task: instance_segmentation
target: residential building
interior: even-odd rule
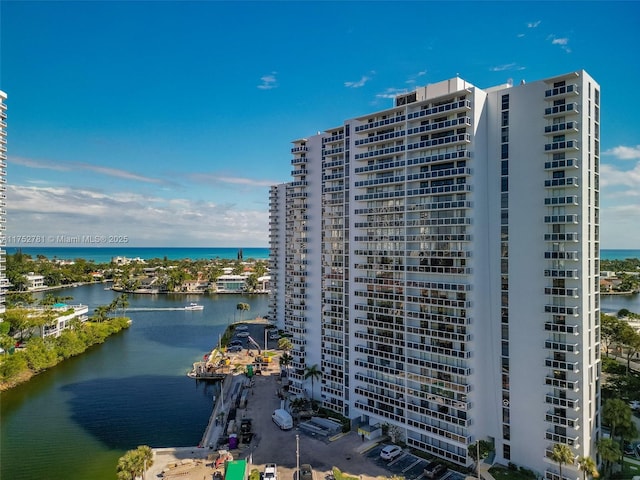
[[[48,307],[36,307],[31,310],[31,315],[48,315],[51,319],[48,325],[43,326],[40,334],[44,337],[58,337],[65,330],[71,328],[72,324],[72,320],[76,319],[83,323],[88,320],[88,306],[79,304],[77,305],[70,305],[62,303],[58,303]]]
[[[47,287],[44,280],[44,276],[32,272],[24,276],[27,283],[27,291],[36,291],[41,290]]]
[[[9,285],[6,276],[6,251],[4,248],[6,244],[6,236],[5,232],[6,214],[5,206],[6,194],[6,179],[7,155],[6,140],[7,116],[6,112],[7,108],[6,102],[7,96],[6,92],[0,91],[0,321],[2,321],[2,316],[5,312],[5,295]]]
[[[549,458],[554,443],[567,444],[576,455],[596,458],[595,443],[600,434],[599,263],[599,192],[600,86],[583,70],[529,83],[509,84],[481,89],[457,77],[396,96],[393,107],[346,120],[340,125],[292,142],[292,181],[270,189],[270,219],[272,294],[270,317],[293,335],[291,393],[316,397],[322,404],[367,426],[359,431],[375,436],[383,425],[393,427],[408,446],[461,465],[469,465],[468,447],[479,439],[493,442],[496,462],[523,466],[550,480],[561,480],[558,465]],[[320,389],[312,393],[306,373],[314,365],[321,370]],[[561,477],[576,480],[581,476],[574,466],[564,465]]]

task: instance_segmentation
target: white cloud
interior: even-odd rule
[[[551,40],[551,44],[560,46],[565,52],[570,53],[571,53],[571,50],[568,45],[569,41],[569,39],[565,37],[561,38],[559,38],[554,35],[551,35],[547,38]]]
[[[187,176],[193,181],[201,183],[224,183],[234,185],[243,185],[251,187],[269,187],[281,182],[273,180],[260,180],[244,177],[228,177],[213,173],[199,173]]]
[[[404,83],[411,84],[415,84],[419,78],[426,75],[427,73],[426,69],[425,71],[421,71],[409,77],[409,79]]]
[[[58,188],[11,185],[6,189],[12,206],[12,214],[7,223],[7,234],[12,235],[40,235],[54,240],[57,236],[110,235],[126,235],[129,239],[128,246],[224,246],[233,245],[268,246],[268,214],[266,209],[242,209],[233,204],[223,204],[179,198],[168,199],[124,191],[108,195],[102,192],[86,189]]]
[[[513,71],[511,70],[519,71],[523,70],[526,68],[514,63],[508,63],[510,64],[506,64],[495,66],[490,68],[490,71],[496,72],[503,71]]]
[[[611,155],[619,159],[625,160],[629,160],[640,159],[640,144],[635,146],[618,146],[603,152],[603,155]]]
[[[621,170],[610,164],[601,164],[600,169],[600,181],[601,185],[606,187],[623,186],[630,187],[636,190],[640,182],[640,161],[631,170]]]
[[[104,167],[83,162],[50,161],[46,160],[38,160],[20,157],[15,157],[11,156],[8,161],[11,163],[31,168],[52,170],[59,171],[72,171],[83,170],[122,179],[138,181],[148,183],[158,184],[165,183],[162,179],[145,176],[125,170],[108,167]]]
[[[388,88],[382,93],[376,94],[376,98],[380,98],[393,99],[398,95],[402,94],[407,93],[407,89]]]
[[[371,78],[367,76],[363,76],[359,81],[353,82],[344,82],[345,87],[352,88],[359,88],[364,86]]]
[[[276,88],[277,86],[276,72],[272,72],[272,73],[261,77],[262,84],[260,84],[256,87],[259,89],[266,90]]]
[[[527,24],[527,28],[535,28],[539,26],[541,22],[539,19],[538,21],[532,22],[528,22]]]

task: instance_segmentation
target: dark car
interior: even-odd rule
[[[300,465],[299,475],[295,473],[294,474],[293,480],[313,480],[313,475],[312,468],[310,464],[304,464]]]
[[[227,351],[231,353],[243,351],[243,347],[239,345],[232,345],[227,348]]]
[[[424,476],[430,479],[436,479],[441,477],[447,471],[447,467],[445,464],[438,462],[430,462],[424,469]]]
[[[635,453],[635,451],[633,445],[627,442],[624,443],[623,451],[625,455],[629,455],[633,456]]]
[[[233,340],[229,342],[227,346],[229,347],[234,346],[243,346],[243,342],[240,340]]]

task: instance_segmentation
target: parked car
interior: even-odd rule
[[[312,468],[310,464],[301,464],[300,467],[299,474],[294,473],[294,477],[293,480],[313,480],[313,475]]]
[[[239,332],[242,331],[246,331],[248,330],[248,326],[246,325],[241,325],[243,324],[235,326],[237,327],[234,329]]]
[[[623,448],[624,455],[631,455],[631,456],[635,455],[635,450],[633,445],[627,442],[625,442]]]
[[[444,464],[439,462],[430,462],[424,469],[424,476],[430,479],[435,479],[439,478],[446,473],[448,467]]]
[[[236,333],[236,336],[240,338],[245,338],[250,336],[249,332],[247,331],[238,331],[240,332]]]
[[[227,347],[240,346],[242,347],[243,346],[243,342],[240,340],[233,340],[228,343]]]
[[[240,352],[243,350],[243,347],[239,345],[233,345],[227,348],[227,352],[231,353],[235,353]]]
[[[265,465],[264,476],[264,480],[277,480],[277,468],[276,464],[272,463]]]
[[[279,340],[281,338],[279,334],[277,333],[272,333],[269,335],[269,339],[272,340]]]
[[[392,460],[398,456],[402,454],[402,448],[396,445],[387,445],[380,451],[380,458],[387,460]]]

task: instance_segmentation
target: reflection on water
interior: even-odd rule
[[[113,480],[118,458],[127,450],[142,444],[154,446],[195,446],[200,442],[212,409],[215,386],[197,382],[185,376],[193,364],[214,347],[229,322],[267,314],[267,295],[212,295],[208,296],[164,295],[129,295],[131,328],[40,375],[23,385],[2,394],[0,434],[0,478],[15,480],[42,478],[49,480]],[[110,303],[117,294],[97,285],[55,291],[58,296],[72,295],[75,303],[87,304],[91,313],[97,306]],[[184,311],[183,306],[194,300],[206,307],[203,311]],[[239,302],[250,304],[250,312],[239,312],[236,307]]]

